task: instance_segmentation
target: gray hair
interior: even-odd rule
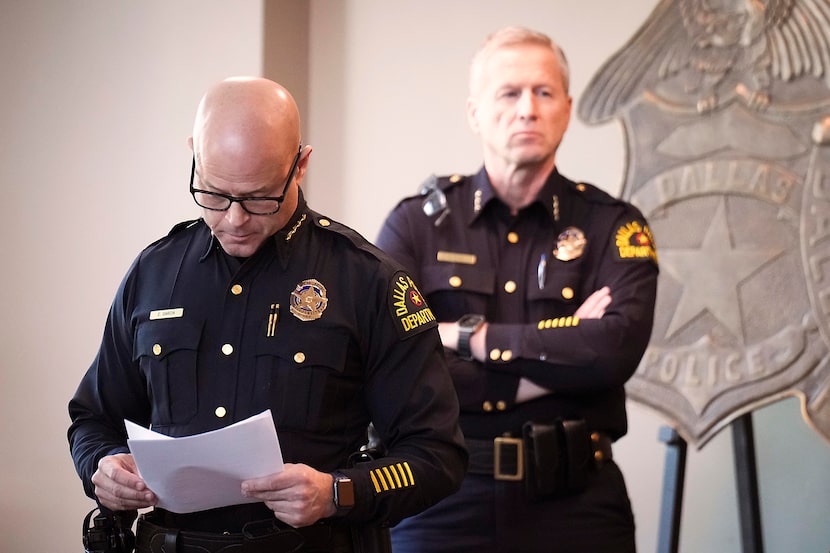
[[[569,66],[565,55],[561,48],[549,37],[543,33],[522,27],[505,27],[489,35],[473,57],[470,69],[470,80],[469,85],[471,94],[475,94],[481,75],[482,68],[486,60],[496,51],[502,48],[520,45],[536,45],[548,48],[556,55],[558,62],[565,92],[569,92]]]

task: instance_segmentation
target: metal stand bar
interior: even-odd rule
[[[687,443],[672,427],[662,426],[659,431],[659,439],[667,445],[663,484],[663,491],[657,549],[657,553],[678,553],[679,535],[685,473]]]
[[[756,459],[752,418],[751,413],[747,413],[734,421],[732,425],[733,447],[742,543],[742,549],[744,553],[763,553],[763,538],[762,534],[759,496],[757,480]]]

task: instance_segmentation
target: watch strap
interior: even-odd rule
[[[472,335],[485,323],[485,317],[480,314],[467,314],[458,319],[458,339],[456,349],[457,354],[464,360],[473,360],[473,355],[471,349],[470,343]]]
[[[470,345],[470,341],[475,328],[459,326],[458,342],[457,347],[457,352],[460,357],[465,360],[472,360],[473,358]]]

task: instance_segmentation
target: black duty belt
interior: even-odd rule
[[[487,440],[466,438],[466,444],[469,454],[469,462],[468,473],[480,475],[491,475],[495,480],[512,481],[521,481],[525,479],[527,463],[532,462],[527,453],[528,447],[527,438],[521,437],[502,436]],[[591,457],[587,462],[599,466],[604,461],[612,460],[612,440],[607,434],[600,432],[591,432],[588,436],[590,440],[590,450],[586,451]],[[562,458],[569,457],[563,453]],[[546,467],[536,467],[542,470]]]
[[[136,553],[291,553],[302,551],[304,546],[313,544],[315,548],[324,547],[328,544],[340,551],[351,547],[351,534],[348,526],[319,523],[310,527],[296,528],[281,524],[275,519],[251,522],[245,525],[241,533],[215,533],[188,531],[159,526],[151,522],[152,513],[139,517],[136,534]]]

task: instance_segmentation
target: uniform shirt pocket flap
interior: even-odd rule
[[[490,295],[495,291],[495,275],[490,271],[478,266],[453,263],[442,263],[424,267],[421,276],[423,280],[418,283],[425,296],[437,291],[460,290]]]
[[[202,325],[191,320],[180,318],[172,318],[170,319],[150,320],[140,323],[136,331],[136,337],[134,345],[133,360],[136,361],[142,357],[153,357],[161,359],[181,350],[198,350],[202,329]]]
[[[541,288],[535,274],[532,282],[528,283],[528,299],[532,301],[541,300],[549,300],[570,303],[576,301],[580,298],[580,272],[568,270],[548,271]]]
[[[260,338],[258,346],[258,356],[267,356],[278,358],[281,365],[295,366],[296,368],[309,367],[321,367],[340,372],[344,371],[348,349],[348,336],[344,333],[321,327],[319,328],[308,328],[307,332],[293,333],[290,338],[280,338],[279,332],[274,336],[269,337],[265,336]],[[313,325],[313,322],[301,324]]]

